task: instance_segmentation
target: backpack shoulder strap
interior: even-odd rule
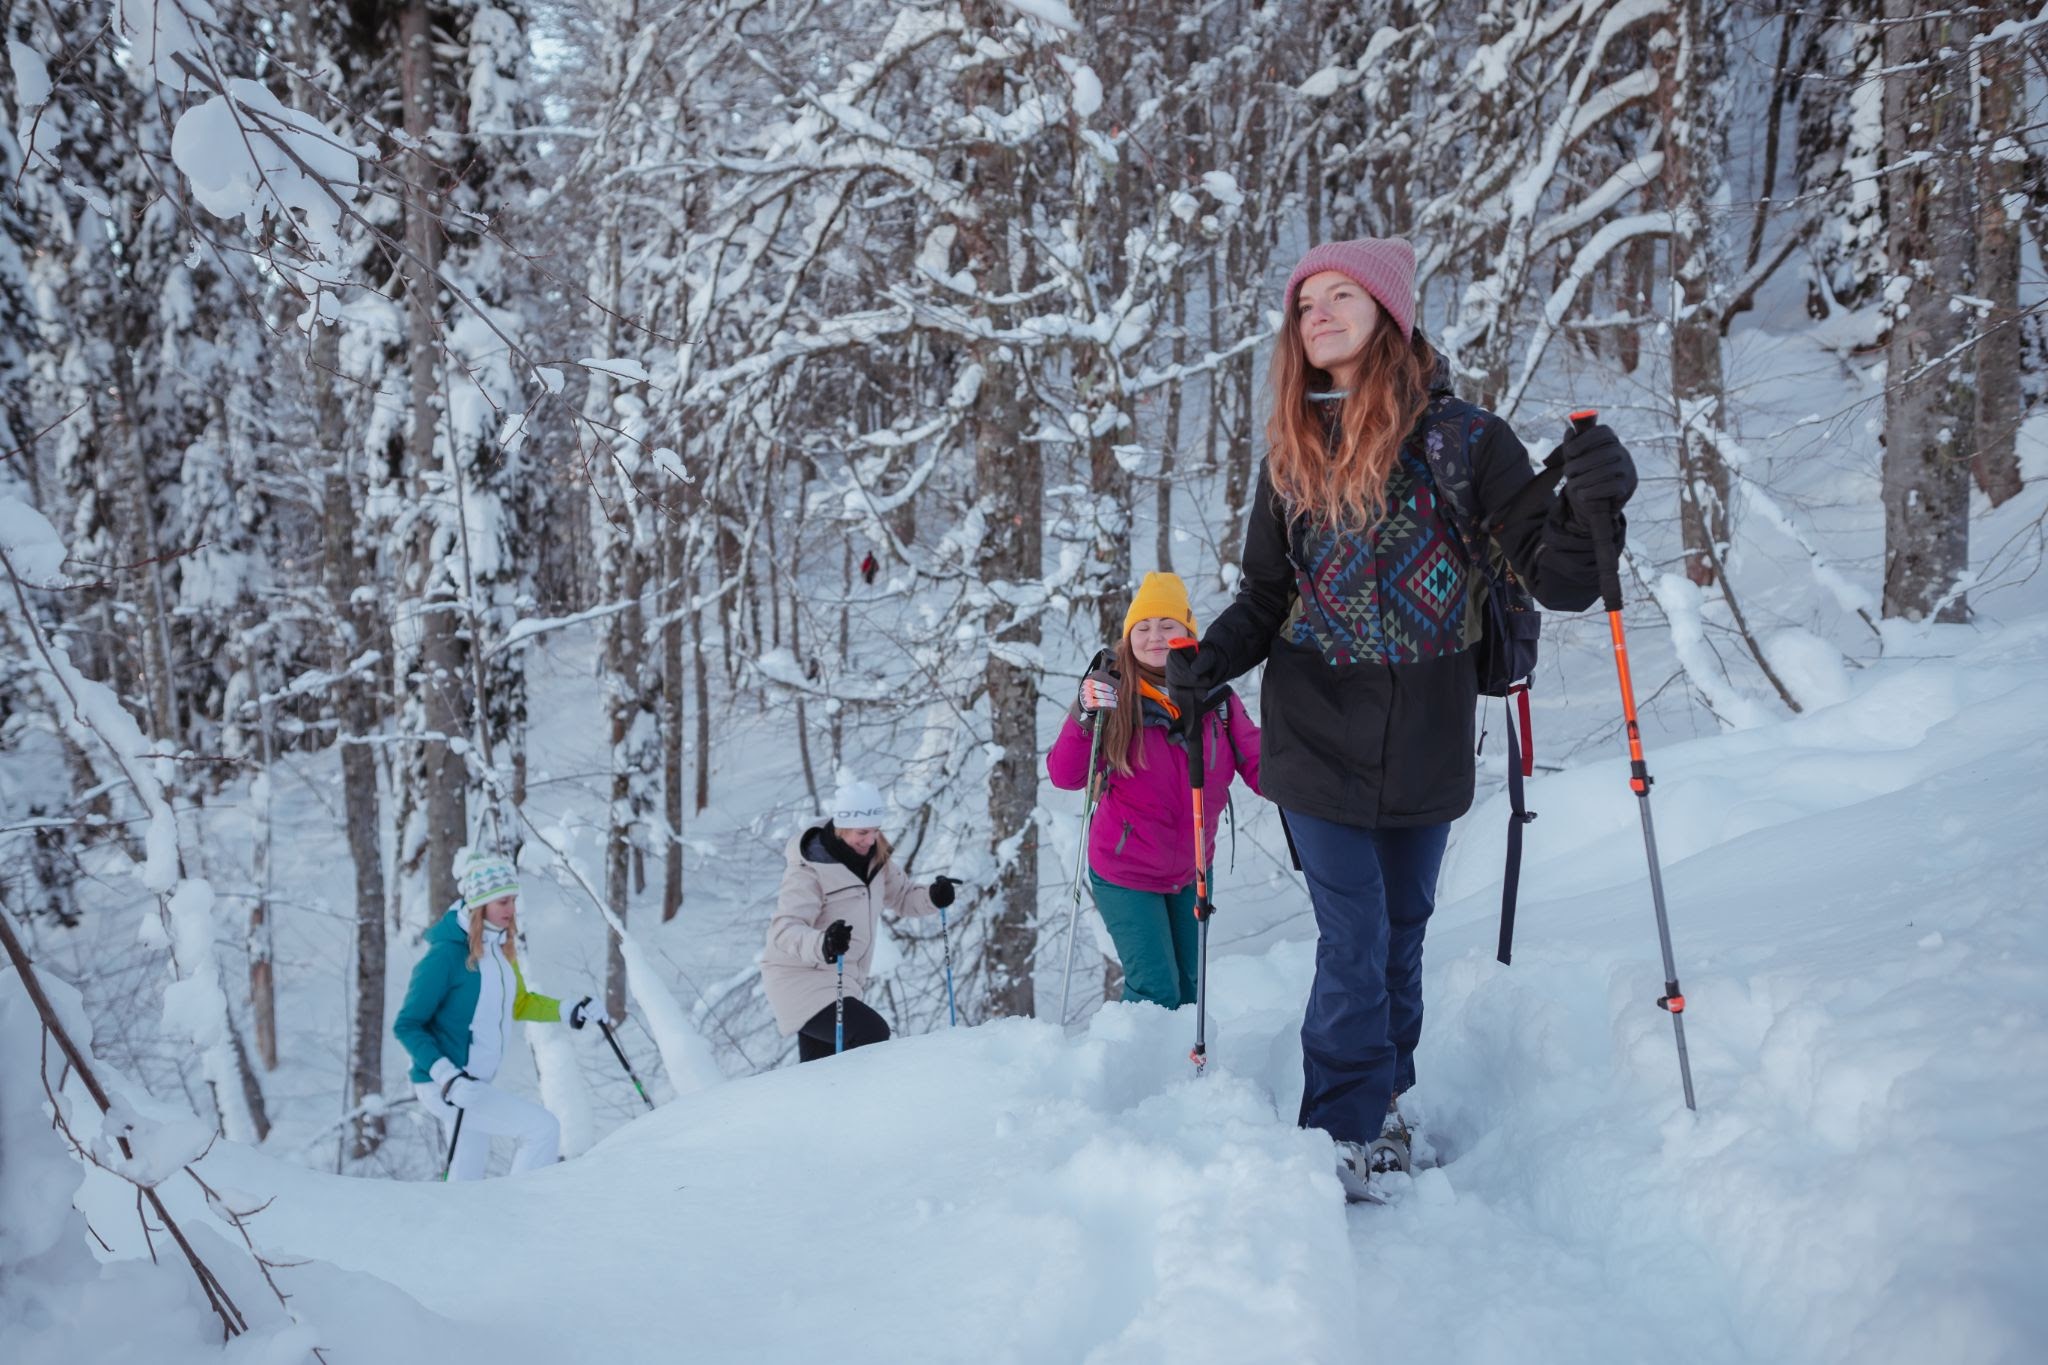
[[[1470,565],[1478,563],[1482,531],[1478,511],[1470,449],[1474,419],[1484,420],[1485,413],[1441,390],[1433,396],[1418,426],[1417,438],[1422,462],[1454,543]]]
[[[1234,689],[1225,686],[1221,700],[1214,710],[1219,719],[1225,739],[1229,745],[1235,766],[1241,771],[1243,767],[1243,758],[1231,729],[1229,715],[1231,702],[1236,700]]]

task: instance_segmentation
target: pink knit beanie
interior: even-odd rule
[[[1414,299],[1415,256],[1411,244],[1402,238],[1364,239],[1324,243],[1313,247],[1293,270],[1286,287],[1283,308],[1291,318],[1298,289],[1304,280],[1322,271],[1338,271],[1361,285],[1399,326],[1405,339],[1412,341],[1415,304]]]

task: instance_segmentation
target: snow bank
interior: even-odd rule
[[[287,1314],[238,1239],[231,1244],[185,1199],[175,1212],[193,1246],[223,1284],[248,1330],[223,1346],[222,1326],[189,1268],[159,1227],[154,1231],[161,1261],[151,1263],[137,1223],[134,1187],[101,1172],[86,1174],[53,1128],[42,1079],[46,1056],[53,1086],[65,1068],[18,979],[11,970],[0,974],[0,1336],[8,1365],[77,1365],[81,1362],[147,1361],[154,1365],[303,1365],[317,1346],[349,1353],[340,1358],[445,1365],[479,1334],[431,1316],[396,1289],[363,1275],[305,1261],[276,1271],[292,1301]],[[138,1175],[194,1189],[176,1170],[210,1138],[193,1119],[146,1100],[102,1063],[100,1074],[116,1104],[105,1126],[76,1078],[61,1089],[70,1125],[83,1141],[102,1135],[101,1159],[122,1162],[113,1134],[130,1135]],[[90,1045],[91,1031],[75,990],[44,972],[41,983],[76,1043]],[[90,1251],[101,1238],[118,1248],[104,1265]],[[250,1224],[262,1236],[261,1215]]]
[[[778,1361],[1188,1362],[1414,1360],[1699,1361],[2022,1362],[2048,1337],[2048,1307],[2037,1293],[2048,1205],[2033,1171],[2048,1134],[2048,925],[2036,908],[2048,871],[2039,690],[2048,626],[1987,634],[1956,627],[1929,641],[1926,659],[1888,662],[1845,681],[1842,700],[1808,715],[1652,752],[1664,864],[1700,1109],[1682,1107],[1635,815],[1620,753],[1537,783],[1515,966],[1492,961],[1496,886],[1475,860],[1498,807],[1462,829],[1426,961],[1430,1015],[1409,1105],[1442,1158],[1381,1207],[1345,1208],[1326,1139],[1293,1127],[1300,1086],[1297,1031],[1315,948],[1301,939],[1212,962],[1211,1077],[1191,1078],[1192,1012],[1109,1005],[1078,1036],[1026,1019],[941,1031],[684,1095],[553,1170],[466,1186],[335,1179],[219,1143],[202,1163],[222,1184],[275,1199],[259,1220],[266,1247],[370,1277],[330,1286],[335,1304],[367,1304],[401,1284],[421,1302],[389,1327],[370,1311],[342,1316],[370,1358],[403,1358],[445,1318],[507,1360],[694,1358]],[[1271,906],[1242,891],[1226,903],[1247,921],[1275,918],[1300,891],[1283,884]]]

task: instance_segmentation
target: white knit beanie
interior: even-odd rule
[[[500,855],[482,850],[467,850],[457,861],[457,885],[464,909],[473,910],[504,895],[516,895],[519,890],[516,870],[509,860]]]
[[[842,779],[832,800],[832,820],[835,828],[848,829],[879,828],[887,815],[887,805],[881,790],[867,781],[847,777]]]

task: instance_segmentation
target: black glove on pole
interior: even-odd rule
[[[1671,1014],[1686,1105],[1692,1111],[1696,1106],[1682,1019],[1685,1003],[1677,977],[1649,800],[1650,778],[1641,741],[1622,617],[1622,602],[1617,551],[1613,541],[1613,504],[1580,504],[1593,533],[1603,600],[1609,619],[1631,762],[1630,785],[1638,799],[1665,977],[1665,994],[1656,1003]],[[1608,429],[1595,425],[1597,414],[1589,410],[1571,414],[1572,434],[1566,442]],[[1572,474],[1568,455],[1566,489],[1570,497]],[[1607,437],[1616,451],[1621,447],[1609,431]],[[1628,486],[1633,489],[1633,467],[1628,471]]]
[[[1181,713],[1180,719],[1183,728],[1192,733],[1204,709],[1203,704],[1214,686],[1204,659],[1199,655],[1199,641],[1183,637],[1170,642],[1171,651],[1166,664],[1165,673],[1169,698]]]
[[[935,908],[942,909],[950,907],[955,899],[955,888],[961,880],[942,875],[934,879],[929,892],[931,902]]]
[[[851,929],[849,924],[843,920],[835,920],[825,929],[821,946],[824,959],[828,963],[837,961],[849,950],[851,938]]]
[[[1612,430],[1594,420],[1598,414],[1593,414],[1582,424],[1574,417],[1573,426],[1560,446],[1565,495],[1583,522],[1592,523],[1592,509],[1603,508],[1610,514],[1628,501],[1637,487],[1638,477],[1632,457]]]

